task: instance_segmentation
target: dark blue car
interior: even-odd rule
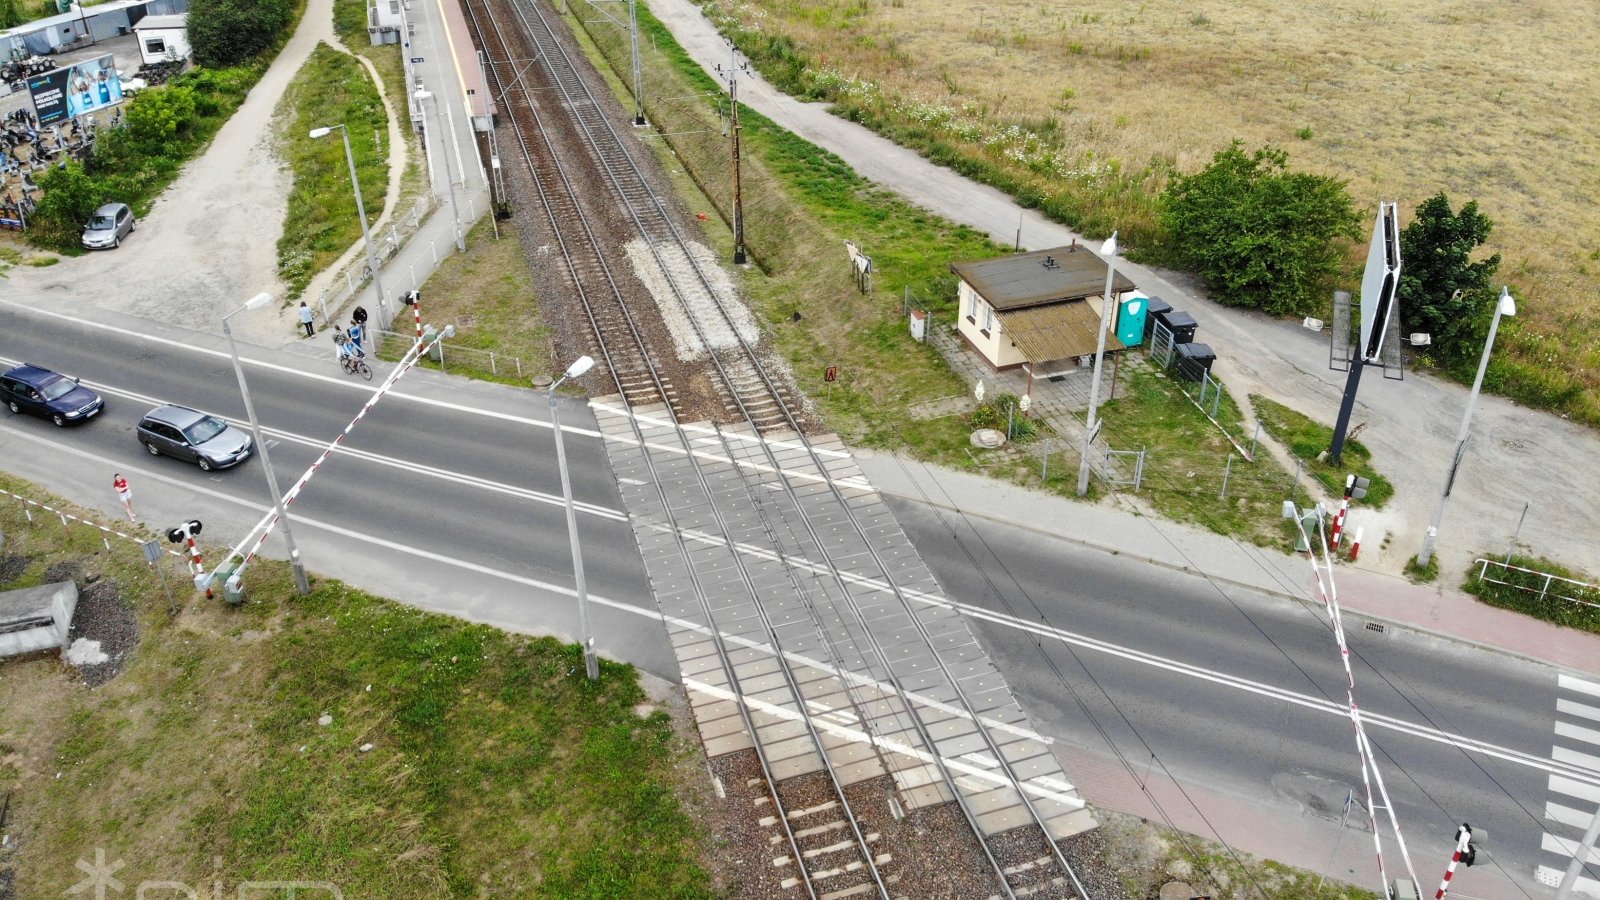
[[[31,364],[23,364],[0,375],[0,399],[14,414],[26,412],[49,419],[59,427],[93,418],[102,411],[105,402],[96,392],[79,384],[78,380]]]

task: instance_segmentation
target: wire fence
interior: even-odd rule
[[[465,346],[459,342],[452,342],[447,338],[440,338],[434,345],[433,350],[418,365],[458,374],[521,380],[524,376],[523,361],[517,356]],[[399,359],[416,340],[415,332],[400,332],[375,328],[370,330],[380,358],[388,360]]]
[[[421,283],[413,265],[400,272],[385,266],[416,233],[437,205],[432,194],[425,194],[414,202],[410,209],[403,214],[392,217],[387,227],[372,233],[373,249],[387,295],[392,298],[407,290],[417,290]],[[318,311],[324,321],[330,324],[338,321],[339,311],[363,290],[372,279],[372,272],[363,251],[337,276],[340,280],[333,287],[322,289],[317,301]],[[455,250],[454,244],[447,240],[443,249],[436,238],[431,241],[434,265]],[[379,314],[387,325],[396,310],[382,310]],[[469,216],[475,211],[470,209],[473,201],[468,197]]]

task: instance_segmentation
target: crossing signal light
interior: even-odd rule
[[[1353,475],[1347,477],[1346,493],[1345,495],[1347,499],[1361,499],[1367,496],[1370,479]]]
[[[175,528],[169,530],[166,535],[169,541],[175,543],[182,543],[189,537],[200,534],[203,524],[197,520],[191,520]]]

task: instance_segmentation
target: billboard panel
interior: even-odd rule
[[[1380,363],[1386,331],[1393,320],[1392,309],[1401,269],[1397,203],[1381,202],[1378,213],[1361,288],[1360,356],[1365,362]]]
[[[45,126],[110,107],[124,100],[119,77],[114,65],[113,55],[108,54],[62,69],[58,69],[27,79],[39,126]]]

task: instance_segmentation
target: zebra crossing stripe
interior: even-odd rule
[[[1595,814],[1594,810],[1584,811],[1547,801],[1545,815],[1550,820],[1581,830],[1587,829]]]
[[[1561,673],[1558,677],[1558,687],[1563,690],[1570,690],[1585,694],[1600,699],[1600,684],[1594,683]]]
[[[1552,760],[1574,766],[1588,769],[1600,774],[1600,757],[1557,746],[1552,749]]]
[[[1592,729],[1557,721],[1554,731],[1557,736],[1570,738],[1592,744],[1600,745],[1600,729]]]
[[[1564,699],[1557,699],[1557,712],[1576,716],[1600,723],[1600,706],[1593,706]]]
[[[1592,805],[1600,805],[1600,788],[1583,782],[1557,775],[1551,775],[1549,782],[1549,790],[1566,796],[1579,798],[1587,801]]]

